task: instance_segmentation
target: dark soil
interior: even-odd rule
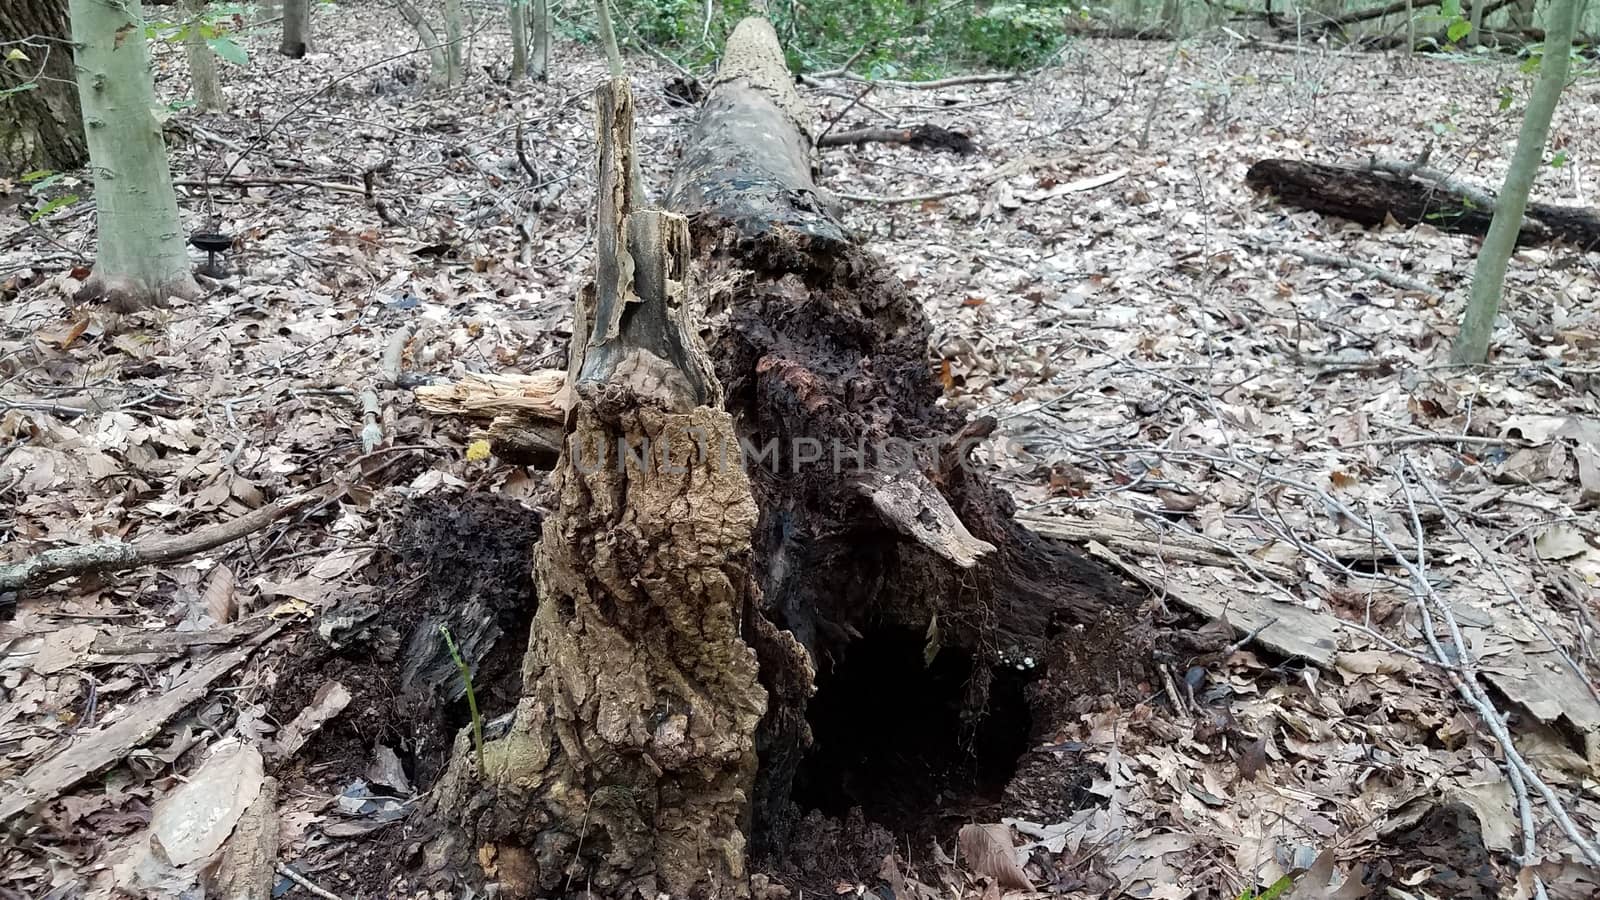
[[[495,493],[425,496],[394,511],[387,530],[390,550],[372,563],[365,576],[380,588],[371,616],[342,650],[333,648],[312,627],[297,637],[290,657],[295,661],[280,678],[269,707],[280,723],[292,719],[326,682],[337,680],[352,694],[352,703],[315,736],[299,758],[313,761],[304,774],[321,782],[341,785],[366,771],[376,744],[388,745],[399,754],[416,789],[425,791],[443,768],[457,731],[469,721],[462,682],[437,632],[446,625],[474,668],[473,684],[483,719],[489,720],[513,708],[520,683],[518,673],[534,606],[531,554],[541,516],[514,500]],[[337,607],[331,614],[351,612]]]

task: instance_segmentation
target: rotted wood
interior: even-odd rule
[[[817,147],[831,147],[857,145],[873,142],[903,144],[919,150],[941,150],[967,156],[977,151],[977,146],[967,134],[935,125],[923,123],[915,126],[891,128],[866,128],[825,134],[817,140]]]
[[[1011,499],[984,474],[980,449],[1001,443],[992,418],[970,421],[940,404],[941,389],[929,360],[931,328],[920,304],[880,261],[851,240],[813,179],[813,119],[798,96],[770,23],[755,17],[738,24],[669,190],[669,204],[692,221],[696,268],[709,288],[709,348],[741,441],[781,457],[747,460],[760,519],[753,538],[761,604],[746,633],[758,653],[770,701],[758,737],[762,761],[755,789],[753,842],[760,849],[783,846],[793,814],[791,784],[810,737],[806,716],[813,667],[836,664],[872,628],[895,627],[934,635],[926,652],[962,651],[975,660],[962,709],[970,728],[982,727],[995,665],[1003,653],[1050,660],[1058,627],[1072,622],[1099,629],[1129,609],[1129,594],[1108,570],[1063,546],[1044,541],[1016,521]],[[1148,657],[1148,630],[1120,620],[1114,631],[1133,659]],[[1048,730],[1054,713],[1041,709],[1034,724]],[[796,659],[790,635],[804,651]]]
[[[1485,235],[1493,216],[1493,198],[1490,194],[1407,175],[1404,171],[1385,171],[1282,159],[1265,159],[1252,165],[1245,180],[1254,190],[1271,193],[1285,204],[1350,220],[1368,226],[1378,226],[1391,219],[1405,225],[1427,224],[1449,232]],[[1600,216],[1591,209],[1530,202],[1518,240],[1520,244],[1563,242],[1585,250],[1600,249]]]
[[[632,96],[620,79],[598,88],[600,164],[595,285],[579,299],[567,387],[570,395],[563,450],[552,480],[554,499],[535,554],[536,609],[517,710],[505,734],[487,741],[480,772],[467,730],[458,739],[451,767],[437,789],[436,816],[447,824],[426,854],[449,870],[474,861],[503,897],[546,896],[577,885],[596,896],[746,897],[745,832],[757,762],[754,733],[767,705],[754,652],[740,634],[745,611],[756,602],[750,550],[756,510],[745,471],[712,449],[733,440],[733,426],[697,330],[704,316],[691,288],[689,223],[680,215],[632,208]]]

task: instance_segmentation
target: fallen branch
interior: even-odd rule
[[[324,900],[342,900],[339,896],[319,886],[286,864],[281,863],[277,864],[277,872],[310,893]]]
[[[1408,225],[1427,224],[1446,231],[1480,236],[1486,233],[1496,205],[1492,194],[1457,182],[1413,162],[1375,162],[1363,168],[1281,159],[1264,159],[1251,166],[1245,179],[1253,189],[1272,193],[1285,204],[1375,227],[1393,221]],[[1530,203],[1517,241],[1525,245],[1561,240],[1584,250],[1600,248],[1600,215],[1586,208]]]
[[[118,571],[180,559],[226,544],[260,530],[300,506],[316,498],[317,494],[303,494],[273,502],[230,521],[204,527],[186,535],[147,538],[136,542],[110,541],[48,550],[18,562],[0,566],[0,593],[44,586],[66,578],[95,573]]]
[[[1311,264],[1334,268],[1351,269],[1361,272],[1379,281],[1402,290],[1419,293],[1434,297],[1442,296],[1441,292],[1426,283],[1382,268],[1374,264],[1343,255],[1324,253],[1300,247],[1260,244],[1263,249],[1276,249],[1289,253]]]
[[[864,128],[823,135],[816,140],[816,147],[832,147],[863,144],[873,142],[904,144],[918,150],[947,150],[963,156],[976,152],[977,146],[966,134],[930,124],[922,124],[903,128]]]
[[[210,188],[240,188],[278,186],[304,186],[320,188],[328,191],[366,196],[366,189],[359,185],[288,176],[229,176],[224,178],[210,179],[179,179],[174,181],[175,186]]]
[[[846,72],[841,76],[848,80],[878,86],[905,89],[924,89],[933,90],[972,84],[1007,83],[1021,80],[1023,76],[1017,73],[983,73],[945,78],[926,81],[908,81],[885,79],[873,79]]]

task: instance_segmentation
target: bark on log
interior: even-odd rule
[[[1450,186],[1393,172],[1269,158],[1252,165],[1245,179],[1255,190],[1273,193],[1285,204],[1353,221],[1368,226],[1379,226],[1390,218],[1406,225],[1427,224],[1454,233],[1485,235],[1493,214],[1492,197],[1486,193],[1470,196],[1458,186]],[[1600,214],[1584,208],[1530,202],[1519,238],[1521,245],[1560,241],[1585,250],[1600,249]]]
[[[1015,521],[1009,497],[989,481],[970,454],[995,428],[992,418],[970,423],[937,403],[942,394],[929,358],[931,328],[919,303],[879,261],[848,240],[812,179],[810,115],[799,99],[770,23],[750,18],[738,25],[669,191],[669,206],[692,217],[698,273],[716,289],[708,301],[712,354],[742,441],[752,448],[776,447],[782,459],[750,463],[759,519],[753,568],[761,582],[760,629],[747,629],[760,657],[770,705],[762,724],[753,836],[759,849],[783,846],[793,814],[791,784],[810,737],[806,714],[813,667],[847,659],[857,636],[876,626],[939,632],[930,649],[961,648],[974,658],[962,713],[971,729],[983,722],[995,664],[1002,652],[1046,660],[1046,631],[1066,623],[1102,623],[1126,601],[1120,582],[1075,553],[1046,543]],[[775,637],[792,634],[806,650],[802,660]],[[1050,728],[1051,712],[1037,710],[1034,726]],[[799,462],[806,450],[820,450],[820,460]],[[1137,645],[1140,629],[1129,626],[1125,640]]]
[[[534,567],[539,603],[523,668],[522,696],[507,735],[488,742],[481,773],[464,732],[438,794],[438,812],[450,822],[437,851],[447,860],[476,859],[505,897],[544,895],[576,884],[605,896],[739,897],[748,894],[744,831],[756,766],[755,729],[766,707],[755,655],[740,633],[756,587],[748,566],[755,509],[745,471],[706,447],[725,447],[734,434],[697,330],[702,315],[689,284],[689,226],[680,215],[632,208],[632,99],[624,80],[598,90],[600,157],[596,284],[577,305],[569,381],[572,403],[564,452],[552,480],[558,505],[545,520]]]

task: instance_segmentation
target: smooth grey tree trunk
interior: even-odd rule
[[[1544,151],[1553,115],[1566,85],[1579,0],[1553,0],[1547,12],[1548,25],[1539,77],[1528,102],[1516,147],[1504,185],[1498,195],[1495,212],[1477,258],[1469,301],[1450,357],[1453,364],[1482,364],[1485,360],[1503,292],[1505,275],[1521,228],[1531,189],[1543,160]]]
[[[280,54],[293,59],[302,59],[309,49],[311,28],[310,23],[310,0],[283,0],[283,28]]]
[[[215,54],[208,45],[201,30],[204,23],[205,9],[204,0],[185,0],[183,7],[186,31],[184,43],[195,101],[200,111],[213,112],[222,110],[226,105],[221,90]]]
[[[465,31],[464,26],[465,18],[462,0],[444,0],[444,29],[446,43],[445,52],[447,84],[450,88],[458,87],[462,82],[464,70]]]
[[[529,10],[525,0],[507,0],[507,12],[512,54],[509,81],[515,83],[526,77],[528,66],[528,35],[527,30]]]
[[[599,35],[606,57],[610,74],[613,79],[621,79],[624,73],[618,41],[611,20],[608,0],[595,0]]]
[[[532,0],[530,11],[530,48],[529,75],[539,81],[548,81],[550,62],[551,36],[551,18],[548,0]]]
[[[436,31],[421,11],[408,0],[396,0],[396,7],[402,16],[415,30],[423,47],[427,48],[427,53],[430,63],[429,85],[431,89],[440,90],[449,87],[449,68],[446,57],[446,50]]]
[[[98,247],[93,273],[82,290],[87,299],[106,299],[123,309],[145,307],[172,297],[196,297],[200,292],[192,276],[160,123],[154,112],[155,102],[149,49],[139,23],[145,21],[139,0],[70,0],[69,6],[76,51],[79,95],[94,178]]]
[[[0,64],[0,91],[32,84],[34,87],[0,95],[0,176],[17,175],[36,169],[69,170],[84,164],[87,154],[73,66],[65,0],[0,0],[0,40],[26,39],[28,43],[12,47],[27,56],[27,60]]]

